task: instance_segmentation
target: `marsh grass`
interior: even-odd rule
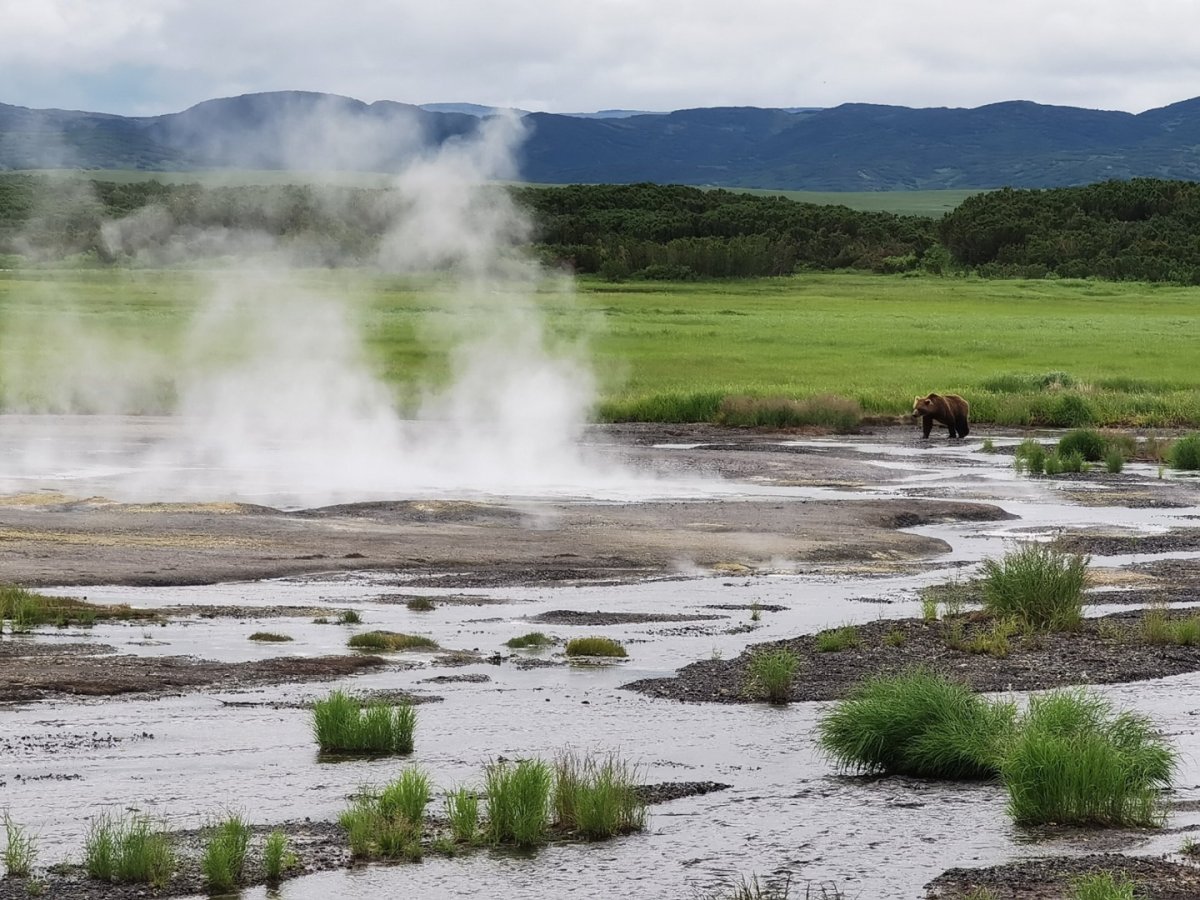
[[[992,621],[985,629],[977,633],[970,639],[965,642],[965,649],[969,652],[976,654],[983,654],[998,658],[1005,658],[1011,653],[1010,639],[1020,631],[1020,623],[1014,618],[1006,618]]]
[[[1072,881],[1070,900],[1135,900],[1135,885],[1123,873],[1119,874],[1105,872],[1082,876]]]
[[[1044,447],[1034,439],[1025,439],[1017,448],[1014,455],[1014,467],[1017,472],[1032,475],[1045,475],[1047,454]]]
[[[326,698],[313,704],[313,730],[321,752],[331,754],[404,755],[413,751],[416,720],[416,709],[407,702],[394,706],[383,703],[369,703],[364,707],[360,701],[340,691],[334,691]]]
[[[742,877],[737,885],[715,893],[699,895],[697,900],[847,900],[848,895],[833,883],[805,883],[802,892],[790,873],[781,878],[770,881],[762,881],[755,875],[748,880]]]
[[[642,830],[645,824],[646,806],[637,789],[635,772],[628,764],[611,753],[599,759],[589,755],[581,756],[566,750],[555,760],[554,819],[556,826],[591,840],[603,840],[613,836]]]
[[[1156,602],[1149,605],[1143,613],[1139,628],[1141,638],[1144,643],[1157,646],[1200,646],[1200,613],[1178,619],[1171,616],[1166,602]]]
[[[1086,462],[1095,462],[1100,461],[1108,450],[1109,444],[1108,440],[1097,431],[1090,429],[1077,429],[1067,433],[1058,442],[1057,451],[1060,458],[1075,453],[1079,454]]]
[[[744,689],[747,696],[758,699],[763,699],[776,704],[784,704],[790,700],[791,684],[800,662],[799,657],[793,652],[783,647],[772,651],[766,650],[757,651],[750,657]]]
[[[539,759],[523,759],[514,763],[499,761],[488,766],[485,775],[485,792],[488,810],[486,834],[490,842],[496,845],[509,844],[525,848],[536,847],[545,843],[549,834],[551,797],[554,777],[550,765]]]
[[[298,862],[297,856],[289,849],[289,839],[283,831],[276,829],[269,834],[264,843],[263,856],[264,875],[268,882],[278,882],[287,870],[293,868]]]
[[[429,597],[412,597],[406,601],[406,608],[412,611],[433,611],[436,607],[434,603]]]
[[[986,438],[981,442],[980,452],[991,454],[996,453],[996,447],[992,438]]]
[[[898,628],[893,628],[884,635],[883,642],[885,646],[896,648],[904,645],[907,639],[903,630]]]
[[[150,620],[159,618],[155,610],[137,609],[122,604],[112,605],[93,604],[76,598],[45,595],[13,585],[0,585],[0,629],[6,619],[14,633],[25,632],[37,626],[51,624],[62,627],[73,625],[91,626],[95,621],[110,620]]]
[[[405,769],[397,779],[387,785],[379,794],[377,804],[380,814],[388,820],[402,820],[418,827],[424,820],[426,807],[431,798],[431,783],[427,774],[420,769],[411,767]]]
[[[1124,468],[1126,460],[1126,456],[1119,450],[1114,448],[1107,450],[1103,459],[1106,471],[1111,474],[1118,474],[1122,472]]]
[[[14,877],[29,877],[33,870],[37,856],[36,840],[26,829],[15,822],[6,812],[3,817],[3,824],[5,835],[5,848],[3,854],[3,859],[6,875]]]
[[[392,651],[438,649],[440,645],[434,640],[426,636],[383,631],[372,631],[354,635],[348,640],[348,646],[355,649],[363,649],[379,651]]]
[[[1002,749],[1011,736],[1015,714],[1014,704],[984,699],[965,686],[934,673],[918,669],[895,675],[881,675],[866,679],[822,717],[818,725],[818,745],[840,768],[869,773],[899,774],[954,779],[985,779],[997,775]]]
[[[1200,470],[1200,433],[1192,433],[1180,438],[1172,443],[1166,454],[1166,462],[1172,469],[1192,471]]]
[[[93,821],[84,848],[84,868],[92,879],[118,883],[144,883],[159,888],[165,886],[175,872],[176,856],[167,831],[155,826],[148,816],[134,814],[124,818],[116,818],[105,814]]]
[[[1034,630],[1064,631],[1076,629],[1081,619],[1088,558],[1079,554],[1064,553],[1039,543],[1027,543],[1008,553],[1000,561],[985,559],[982,569],[983,600],[986,611],[998,619],[1014,618],[1022,625]]]
[[[444,803],[445,813],[453,839],[457,842],[470,845],[475,843],[479,836],[479,798],[475,791],[464,787],[460,787],[446,794]]]
[[[524,635],[514,637],[505,642],[505,646],[514,649],[540,648],[554,644],[554,639],[541,632],[531,632]]]
[[[1155,733],[1146,719],[1130,712],[1114,713],[1107,699],[1077,688],[1032,697],[1001,762],[1002,779],[1009,795],[1009,811],[1017,823],[1027,825],[1049,824],[1152,827],[1161,825],[1166,815],[1159,792],[1169,786],[1177,761],[1176,753]]]
[[[731,426],[781,428],[811,426],[827,429],[839,433],[848,433],[857,429],[862,419],[862,408],[856,400],[834,395],[823,395],[801,399],[778,397],[724,396],[720,402],[716,418],[717,423]]]
[[[422,825],[401,817],[389,817],[381,810],[378,797],[368,794],[357,798],[339,817],[339,824],[345,829],[352,856],[361,859],[378,858],[392,860],[418,861],[423,857],[422,840]]]
[[[623,658],[628,655],[623,645],[612,639],[604,637],[586,637],[569,640],[564,651],[567,656],[585,656]]]
[[[289,642],[293,640],[291,636],[273,632],[255,632],[248,637],[249,640],[261,642]]]
[[[823,631],[816,635],[814,641],[815,649],[819,652],[838,652],[859,647],[862,642],[856,627],[852,625],[845,625],[840,627]]]
[[[339,624],[361,624],[363,621],[359,612],[352,609],[346,609],[341,611],[336,621]]]
[[[201,861],[201,870],[210,891],[228,891],[242,882],[251,834],[249,824],[239,815],[232,815],[211,829],[206,840]]]

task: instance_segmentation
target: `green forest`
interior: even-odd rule
[[[976,194],[942,217],[910,216],[799,202],[782,197],[659,184],[495,187],[528,211],[532,221],[528,248],[547,264],[612,280],[675,280],[775,276],[804,271],[971,273],[989,277],[1077,277],[1200,284],[1200,183],[1136,178],[1081,187],[1028,190],[1003,189]],[[0,175],[0,262],[9,266],[68,261],[115,266],[149,258],[171,264],[171,249],[202,233],[254,231],[293,245],[314,265],[370,265],[383,234],[405,209],[406,197],[386,188],[291,185],[219,187],[146,181],[131,183],[10,173]]]

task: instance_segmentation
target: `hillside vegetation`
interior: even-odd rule
[[[971,196],[941,219],[799,202],[782,197],[669,185],[577,185],[562,187],[501,187],[530,212],[534,224],[528,247],[548,264],[610,279],[674,280],[785,275],[800,271],[928,272],[1030,277],[1056,276],[1200,284],[1200,183],[1135,178],[1076,188],[992,191]],[[253,245],[237,235],[265,235],[310,265],[373,265],[382,235],[403,211],[406,199],[394,189],[327,185],[244,185],[220,187],[152,181],[119,182],[0,174],[0,254],[9,266],[71,260],[77,263],[171,265],[193,261],[197,252],[217,255]]]

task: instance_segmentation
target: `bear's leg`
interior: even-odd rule
[[[923,417],[923,438],[928,439],[933,426],[933,417],[925,414]]]
[[[956,418],[956,423],[958,435],[961,438],[965,438],[969,433],[969,425],[967,417],[965,414],[959,414]]]
[[[955,426],[952,420],[952,422],[948,424],[949,439],[953,439],[957,437]]]

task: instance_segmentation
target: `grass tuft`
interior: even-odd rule
[[[749,660],[745,690],[748,696],[767,700],[772,703],[783,704],[788,702],[790,698],[792,679],[799,666],[799,658],[791,651],[783,648],[772,651],[760,651],[753,654]]]
[[[604,637],[573,638],[566,645],[565,652],[566,656],[587,656],[621,658],[627,657],[627,653],[624,647],[617,641]]]
[[[1158,826],[1165,818],[1159,790],[1169,786],[1176,764],[1176,753],[1154,732],[1146,718],[1126,712],[1115,715],[1106,699],[1083,690],[1065,690],[1032,697],[1001,763],[1002,778],[1009,795],[1009,812],[1020,825],[1055,824],[1118,826]]]
[[[3,854],[3,860],[7,876],[28,878],[31,874],[37,857],[36,840],[28,833],[25,828],[17,824],[6,812],[2,820],[5,834],[5,848]]]
[[[429,798],[429,781],[427,776],[418,770],[408,769],[397,779],[377,794],[365,790],[339,817],[339,824],[346,830],[352,856],[356,858],[419,861],[423,855],[421,842],[424,820],[424,807]]]
[[[645,824],[646,806],[638,791],[633,770],[614,755],[609,755],[598,761],[590,756],[581,757],[569,751],[560,755],[556,761],[554,798],[555,824],[590,840],[603,840],[613,836],[642,830]]]
[[[487,766],[485,778],[485,791],[488,806],[487,837],[494,845],[509,844],[526,848],[540,846],[546,842],[550,823],[550,805],[553,776],[551,768],[545,761],[538,759],[524,759],[514,763],[500,761]]]
[[[439,649],[439,644],[431,638],[421,635],[416,635],[384,631],[371,631],[351,636],[348,642],[349,647],[357,649],[366,649],[380,651],[393,651],[433,649]]]
[[[919,669],[895,675],[880,675],[865,680],[823,717],[818,725],[820,747],[839,767],[856,771],[960,779],[991,778],[999,771],[1001,749],[1011,735],[1016,708],[1010,703],[990,701],[972,693],[969,688],[937,674]]]
[[[248,640],[263,642],[288,642],[294,639],[290,636],[273,632],[255,632],[249,636]]]
[[[984,608],[997,619],[1014,618],[1021,624],[1033,630],[1071,630],[1077,627],[1082,616],[1083,592],[1086,582],[1087,556],[1064,553],[1039,543],[1028,543],[1009,553],[1001,560],[985,560],[982,571]]]
[[[352,609],[346,609],[341,611],[336,621],[339,624],[361,624],[363,621],[359,612]]]
[[[505,646],[514,649],[535,648],[539,648],[551,645],[555,642],[551,637],[541,632],[531,632],[524,635],[512,638],[505,642]]]
[[[175,871],[176,857],[168,835],[164,830],[155,827],[148,816],[134,815],[120,820],[106,814],[93,821],[84,849],[84,867],[90,877],[98,880],[120,883],[144,883],[159,888],[165,886]]]
[[[476,792],[465,787],[460,787],[448,793],[445,799],[445,811],[453,839],[457,842],[470,845],[475,843],[479,834],[479,799]]]
[[[839,652],[843,650],[857,648],[862,644],[856,627],[852,625],[846,625],[841,627],[820,632],[815,636],[815,647],[818,652]]]
[[[1166,462],[1172,469],[1193,471],[1200,470],[1200,433],[1192,433],[1177,440],[1171,445],[1166,454]]]
[[[427,597],[412,597],[406,601],[406,607],[411,611],[430,611],[436,609],[435,605],[431,599]]]
[[[321,752],[333,754],[407,754],[413,752],[416,717],[415,707],[405,702],[395,707],[385,703],[371,703],[364,706],[356,699],[340,691],[333,691],[326,699],[317,701],[313,707],[313,729]]]
[[[1090,429],[1076,429],[1063,436],[1058,443],[1057,452],[1060,457],[1065,457],[1071,454],[1079,454],[1083,460],[1090,462],[1101,461],[1108,449],[1108,441],[1097,431]]]
[[[822,395],[799,400],[786,397],[727,396],[722,399],[716,417],[716,423],[731,426],[781,428],[811,426],[821,427],[840,433],[852,432],[858,428],[863,414],[861,405],[855,400],[833,395]]]
[[[1122,875],[1106,872],[1082,876],[1074,880],[1072,884],[1070,900],[1134,900],[1134,883]]]
[[[1026,473],[1030,475],[1041,475],[1045,473],[1047,454],[1044,447],[1034,439],[1026,439],[1017,447],[1014,457],[1014,467],[1018,473]]]
[[[297,856],[289,848],[289,842],[285,833],[277,829],[269,834],[264,845],[263,856],[264,874],[267,882],[276,882],[281,879],[285,871],[295,866],[298,862]]]
[[[137,609],[124,605],[101,605],[70,597],[45,595],[16,586],[0,584],[0,631],[6,619],[13,633],[26,632],[37,626],[51,624],[61,627],[72,625],[92,626],[96,621],[109,620],[145,620],[159,618],[155,610]]]
[[[228,891],[242,882],[251,831],[247,821],[234,814],[212,829],[206,841],[201,862],[201,870],[210,891]]]

